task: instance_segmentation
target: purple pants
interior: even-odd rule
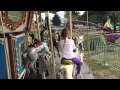
[[[75,63],[77,66],[77,74],[80,74],[81,67],[83,63],[82,63],[80,59],[75,57],[76,58],[73,58],[71,59],[73,63]],[[62,60],[68,60],[66,58],[62,58]],[[69,58],[69,60],[70,60],[70,59]]]
[[[76,64],[77,66],[77,74],[80,74],[80,72],[82,64],[81,60],[78,58],[72,58],[72,62]]]

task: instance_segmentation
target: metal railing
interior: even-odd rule
[[[108,65],[116,69],[116,70],[120,70],[120,45],[114,44],[109,43],[109,44],[106,45],[98,40],[90,40],[87,42],[89,47],[87,48],[89,49],[88,52],[84,53],[86,54],[86,58],[89,58],[94,59],[98,61],[99,61],[105,65]]]

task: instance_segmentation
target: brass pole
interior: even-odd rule
[[[26,48],[28,48],[29,44],[29,37],[28,39],[29,35],[29,31],[30,27],[29,29],[29,24],[27,24],[28,26],[27,27],[28,31],[27,31],[25,36],[26,44]],[[29,11],[27,11],[29,18],[27,19],[30,19],[30,16],[31,12]],[[28,20],[29,22],[27,23],[30,23],[30,20]]]
[[[69,21],[70,33],[70,37],[72,40],[72,11],[69,11]]]
[[[88,44],[87,42],[88,46],[88,52],[89,50],[89,41],[88,43],[89,39],[88,41],[89,35],[88,37],[89,33],[88,22],[88,11],[86,11],[87,13],[87,40]]]
[[[48,17],[48,24],[50,25],[48,25],[50,36],[50,45],[52,54],[51,61],[52,67],[52,71],[54,79],[56,79],[56,74],[55,63],[53,50],[53,44],[52,37],[51,26],[49,14],[49,11],[47,11]]]
[[[86,11],[87,13],[87,36],[88,48],[88,52],[89,50],[89,44],[88,40],[89,36],[88,37],[89,33],[88,22],[88,11]]]
[[[88,10],[87,12],[87,29],[88,27]]]
[[[7,50],[7,46],[5,38],[5,34],[3,24],[2,15],[2,11],[0,11],[0,17],[2,26],[2,30],[4,39],[4,48],[6,56],[5,59],[6,57],[6,63],[7,75],[8,79],[11,79],[10,72],[10,62],[8,60],[9,55],[7,54],[9,54]]]
[[[38,38],[41,42],[40,35],[40,31],[38,18],[38,11],[36,11],[36,16],[37,28],[38,36]]]
[[[90,45],[88,41],[90,40],[88,40],[89,36],[89,32],[88,21],[88,11],[86,11],[87,13],[87,41],[88,53],[90,50],[89,44]],[[90,67],[89,69],[89,74],[90,72]],[[88,58],[89,60],[89,57]]]
[[[89,33],[88,21],[88,11],[86,11],[87,13],[87,37],[88,37]],[[88,47],[89,47],[89,46],[88,45]],[[88,39],[88,38],[87,38],[87,39]]]
[[[34,20],[35,16],[34,18],[35,13],[34,11],[33,18],[33,22],[34,34],[35,39],[36,37],[36,25]]]

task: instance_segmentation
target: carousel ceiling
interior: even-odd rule
[[[60,12],[58,11],[49,11],[51,13],[55,14],[56,12]],[[38,13],[43,13],[48,12],[46,11],[38,11]]]

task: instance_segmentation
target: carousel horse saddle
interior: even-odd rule
[[[65,65],[69,65],[74,64],[71,59],[62,59],[61,62],[61,64]]]

